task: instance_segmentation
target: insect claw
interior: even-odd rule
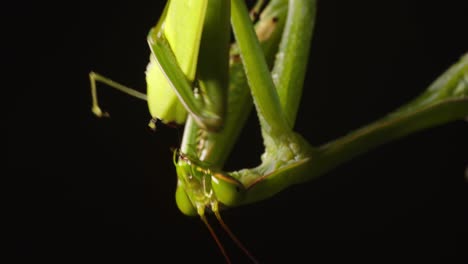
[[[148,125],[148,126],[154,133],[157,129],[157,124],[156,126],[157,119],[152,118],[149,122]]]
[[[104,112],[97,106],[93,106],[91,110],[92,110],[92,111],[96,116],[100,118],[105,117],[110,117],[110,114],[108,112]]]

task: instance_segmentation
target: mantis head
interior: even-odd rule
[[[242,200],[245,195],[245,188],[239,181],[221,172],[216,172],[211,169],[200,161],[190,158],[183,154],[179,154],[179,160],[175,162],[178,179],[176,193],[176,203],[181,212],[190,216],[198,215],[203,216],[206,208],[216,213],[219,211],[219,204],[230,206],[237,204]]]
[[[254,263],[259,263],[233,233],[223,220],[219,212],[219,204],[228,205],[233,205],[240,202],[245,196],[245,188],[240,182],[233,178],[220,172],[214,172],[202,162],[191,158],[183,154],[179,154],[179,159],[176,163],[176,152],[174,152],[174,162],[176,167],[178,178],[176,193],[176,203],[181,212],[189,216],[194,216],[198,214],[207,227],[215,241],[229,264],[230,262],[229,257],[217,236],[207,220],[204,213],[206,208],[210,209],[215,215],[221,226],[236,244]]]

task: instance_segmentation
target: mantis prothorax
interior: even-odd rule
[[[270,0],[263,10],[264,1],[259,1],[250,15],[243,0],[170,0],[156,27],[149,32],[148,41],[152,52],[147,70],[148,102],[151,115],[165,122],[185,123],[184,134],[180,150],[174,154],[177,177],[176,203],[185,215],[200,215],[206,224],[205,211],[208,207],[225,226],[219,215],[220,206],[237,206],[268,198],[289,186],[313,179],[344,162],[375,147],[413,132],[468,116],[468,55],[464,56],[438,79],[418,98],[385,117],[356,131],[321,146],[313,147],[304,139],[293,131],[303,83],[315,16],[315,0]],[[223,171],[223,165],[252,107],[253,100],[261,126],[265,147],[262,163],[258,167],[228,173]],[[92,73],[93,111],[97,114],[103,115],[97,104],[94,81],[99,80],[142,99],[147,97]],[[230,21],[237,41],[229,49]],[[262,11],[257,24],[252,24],[252,16],[255,20],[260,9]]]

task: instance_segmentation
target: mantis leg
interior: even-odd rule
[[[132,88],[127,87],[101,75],[94,72],[90,72],[89,77],[91,86],[92,102],[92,111],[96,116],[101,117],[108,117],[110,116],[108,112],[103,112],[99,106],[98,102],[96,82],[100,82],[105,84],[112,88],[114,88],[120,91],[139,99],[147,101],[147,95]]]
[[[198,126],[205,130],[220,131],[225,114],[228,81],[230,30],[229,25],[230,6],[229,1],[193,1],[189,5],[183,1],[172,1],[168,3],[167,11],[159,23],[148,34],[148,42],[151,52],[151,59],[159,68],[151,67],[151,71],[147,71],[148,91],[150,111],[154,117],[159,117],[162,100],[168,100],[160,97],[162,90],[166,91],[166,97],[169,96],[168,90],[174,91],[172,98],[176,97]]]
[[[256,21],[258,18],[262,9],[262,8],[265,4],[265,0],[258,0],[251,10],[250,11],[250,16],[253,21]]]
[[[152,52],[155,56],[162,71],[170,83],[184,107],[191,115],[199,126],[210,130],[216,130],[216,127],[219,127],[222,121],[221,117],[215,113],[207,111],[203,106],[202,101],[196,98],[198,95],[193,91],[192,84],[188,79],[178,64],[176,59],[169,45],[160,39],[151,37],[152,33],[150,31],[150,45]]]

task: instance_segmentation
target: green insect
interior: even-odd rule
[[[206,218],[206,212],[212,212],[235,243],[256,263],[255,259],[230,230],[219,215],[222,208],[246,204],[269,198],[289,186],[316,178],[342,163],[381,144],[425,128],[468,116],[468,54],[444,74],[419,97],[386,117],[322,146],[312,146],[301,136],[293,131],[305,76],[308,54],[315,20],[316,0],[280,0],[258,1],[249,14],[244,0],[170,0],[167,4],[157,24],[148,34],[148,43],[151,51],[150,60],[146,72],[147,94],[141,93],[95,73],[90,73],[91,87],[93,102],[92,111],[98,116],[109,116],[97,104],[96,81],[101,82],[148,102],[149,110],[154,120],[158,119],[164,123],[185,124],[180,150],[174,152],[174,162],[177,174],[176,203],[181,212],[188,216],[199,215],[208,228],[228,262],[229,258]],[[261,164],[255,168],[229,172],[222,171],[224,164],[250,112],[255,107],[260,122],[265,148]],[[235,43],[231,39],[231,26],[235,37]]]
[[[209,6],[207,0],[203,1],[169,1],[157,25],[149,32],[148,41],[152,53],[146,70],[147,95],[139,93],[132,89],[125,87],[94,73],[90,75],[93,94],[93,111],[97,116],[107,115],[98,107],[95,82],[100,81],[137,97],[148,101],[148,105],[151,115],[165,123],[184,124],[189,111],[200,126],[214,131],[221,127],[225,109],[225,103],[227,95],[229,39],[229,1],[210,1]],[[225,33],[220,35],[213,26]],[[206,63],[207,57],[211,58],[209,64]],[[186,28],[184,32],[175,28]],[[195,83],[195,73],[197,78]]]
[[[164,123],[186,124],[183,142],[175,163],[178,178],[176,193],[176,201],[181,212],[187,215],[199,215],[210,231],[228,261],[228,257],[205,217],[205,209],[212,211],[223,227],[231,237],[252,260],[256,261],[229,229],[222,219],[219,212],[220,205],[232,205],[241,201],[247,190],[242,183],[222,171],[222,166],[233,144],[224,142],[234,142],[250,111],[231,112],[227,115],[227,108],[231,109],[237,104],[244,104],[247,110],[251,109],[252,101],[236,46],[231,46],[230,18],[231,14],[231,1],[207,0],[173,0],[168,2],[157,24],[148,34],[148,43],[151,51],[150,62],[146,70],[147,94],[140,93],[93,72],[90,75],[93,104],[92,110],[98,116],[109,116],[107,112],[102,111],[98,105],[96,86],[97,80],[143,100],[147,100],[151,115]],[[258,34],[264,44],[272,46],[279,41],[282,25],[276,20],[285,18],[287,1],[272,1],[265,16],[258,24]],[[254,20],[265,1],[260,0],[251,11]],[[272,58],[276,48],[266,46],[265,51]],[[188,147],[196,144],[196,149]]]

